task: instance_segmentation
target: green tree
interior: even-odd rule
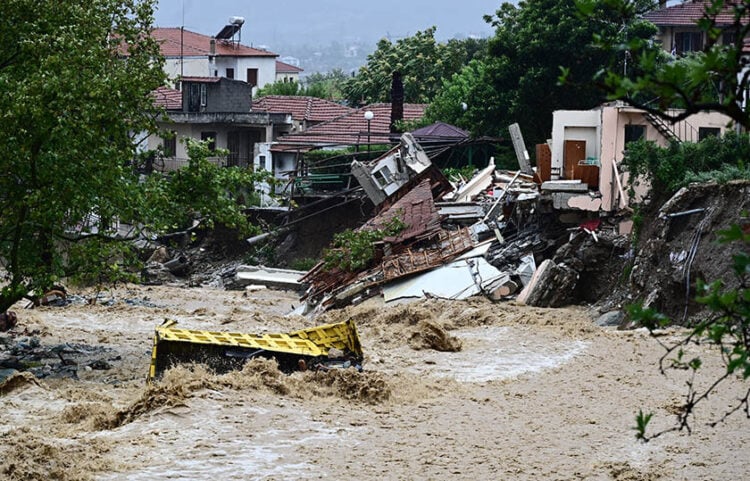
[[[255,97],[262,97],[270,95],[299,96],[306,95],[304,89],[301,84],[295,81],[288,82],[280,81],[273,82],[275,83],[268,84],[258,90]]]
[[[320,98],[334,101],[343,99],[342,92],[343,84],[348,78],[344,72],[340,69],[336,69],[327,73],[315,73],[307,77],[303,83],[294,81],[289,82],[279,81],[269,84],[258,90],[256,96],[261,97],[269,95],[302,96],[307,96]]]
[[[627,15],[605,7],[594,9],[588,19],[582,19],[575,8],[575,0],[541,0],[537,1],[522,1],[516,5],[504,2],[494,14],[484,17],[495,29],[495,35],[490,39],[487,57],[465,67],[462,72],[447,79],[428,112],[432,119],[445,121],[469,128],[476,135],[507,136],[507,126],[516,122],[520,124],[527,142],[533,144],[543,142],[550,134],[553,111],[561,109],[590,109],[604,101],[604,95],[590,79],[608,64],[612,53],[592,41],[604,31],[617,36],[636,36],[648,39],[656,29],[637,20],[636,10]],[[461,102],[468,104],[465,112],[460,109]],[[561,73],[565,74],[565,82],[560,82]],[[651,1],[640,0],[645,5]]]
[[[394,43],[387,39],[382,39],[378,42],[376,50],[368,56],[366,65],[361,67],[356,76],[347,80],[343,88],[345,97],[350,105],[356,106],[363,103],[386,102],[390,100],[391,81],[394,72],[400,72],[404,87],[405,101],[413,103],[427,103],[431,101],[444,79],[456,72],[474,57],[482,56],[484,49],[484,41],[472,40],[454,40],[447,43],[438,43],[434,37],[436,27],[431,27],[412,36],[400,39]]]
[[[605,31],[597,40],[599,45],[613,51],[628,52],[630,60],[628,72],[611,68],[602,70],[595,78],[605,90],[609,98],[622,100],[669,121],[679,121],[699,111],[714,111],[724,113],[746,129],[750,127],[750,115],[743,105],[750,82],[750,72],[746,67],[747,60],[743,54],[744,42],[750,33],[749,0],[714,0],[706,3],[705,15],[697,23],[707,41],[703,50],[680,57],[672,57],[654,46],[651,38],[617,36]],[[633,0],[578,0],[579,9],[587,15],[599,8],[608,8],[626,16],[637,8]],[[719,14],[732,18],[732,25],[719,27],[716,22]],[[727,38],[734,38],[733,42],[726,44],[722,42]],[[682,112],[669,111],[670,108],[681,108]]]
[[[72,275],[74,270],[92,266],[84,259],[111,257],[116,249],[110,241],[115,235],[116,219],[128,220],[136,216],[139,203],[138,178],[127,168],[134,155],[137,134],[154,130],[155,113],[149,93],[165,81],[158,46],[148,34],[153,18],[154,1],[124,0],[5,0],[0,5],[0,105],[0,162],[4,173],[0,179],[0,253],[5,281],[0,296],[0,313],[33,289],[40,293],[62,277]]]
[[[310,75],[305,78],[305,89],[308,96],[316,97],[334,101],[340,101],[344,99],[343,92],[343,85],[349,78],[342,69],[335,69],[326,73],[321,73],[317,72]]]
[[[497,120],[499,116],[495,107],[501,102],[497,92],[493,87],[489,64],[492,60],[481,60],[475,59],[446,81],[426,110],[425,121],[431,123],[438,121],[447,122],[471,132],[475,135],[489,134],[498,132]]]
[[[190,226],[194,220],[201,220],[208,228],[218,223],[235,230],[242,236],[248,236],[258,232],[257,227],[251,224],[244,212],[245,207],[258,204],[258,196],[256,188],[260,182],[273,187],[274,179],[272,174],[262,170],[258,171],[242,167],[223,167],[209,158],[223,158],[229,153],[224,150],[210,151],[208,143],[187,138],[186,144],[189,160],[188,165],[176,171],[165,174],[152,174],[145,182],[145,205],[148,210],[143,212],[143,219],[149,222],[149,226],[157,231],[179,230]]]

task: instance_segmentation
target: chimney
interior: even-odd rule
[[[212,56],[215,56],[216,52],[216,40],[213,36],[210,40],[210,50],[209,54]]]
[[[397,133],[396,123],[403,120],[404,89],[400,71],[394,71],[392,75],[391,100],[391,112],[390,133]]]

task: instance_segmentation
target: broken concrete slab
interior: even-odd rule
[[[586,192],[589,190],[588,185],[578,180],[552,180],[541,183],[541,191],[562,192]]]
[[[616,310],[605,313],[598,317],[595,323],[597,326],[604,327],[612,327],[619,326],[625,318],[624,312],[620,310]]]
[[[404,298],[419,298],[428,295],[441,298],[452,299],[464,299],[485,292],[493,292],[504,283],[499,281],[509,279],[509,275],[493,267],[483,257],[477,257],[452,262],[415,276],[394,281],[383,286],[383,294],[386,302]]]
[[[557,264],[548,258],[541,263],[528,283],[517,297],[518,303],[539,307],[561,307],[570,302],[578,277],[578,272],[563,263]]]
[[[522,172],[528,175],[533,175],[534,173],[529,162],[530,158],[518,123],[514,123],[508,127],[512,143],[513,144],[517,159]]]
[[[262,266],[238,266],[234,278],[235,285],[241,288],[251,285],[263,285],[273,287],[297,290],[303,289],[300,280],[307,272],[287,269],[273,268]]]
[[[452,200],[456,202],[468,202],[478,195],[486,190],[492,185],[494,172],[496,168],[494,160],[494,157],[491,157],[486,167],[475,175],[464,185],[459,188]]]

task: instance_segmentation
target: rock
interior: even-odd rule
[[[99,359],[101,360],[96,360],[88,364],[87,368],[88,367],[95,370],[109,370],[113,367],[107,361],[103,360]]]
[[[595,322],[597,326],[606,327],[610,327],[619,326],[625,317],[625,313],[619,310],[614,310],[601,315]]]
[[[154,263],[163,264],[169,260],[169,257],[167,249],[165,246],[161,246],[154,250],[154,251],[147,261],[147,263]]]
[[[142,272],[142,282],[146,285],[160,285],[162,284],[176,282],[177,278],[169,269],[165,268],[163,264],[157,263],[149,263]]]
[[[579,275],[577,271],[562,263],[556,264],[551,260],[547,259],[538,267],[527,286],[521,292],[517,298],[518,303],[539,307],[560,307],[571,302],[576,283]]]
[[[339,349],[335,348],[330,348],[328,354],[328,358],[331,359],[336,359],[343,358],[344,356],[344,352]]]
[[[6,331],[11,329],[16,326],[17,320],[17,316],[15,312],[11,311],[8,311],[4,313],[0,313],[0,331]]]

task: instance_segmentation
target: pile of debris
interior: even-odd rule
[[[99,346],[90,346],[82,344],[66,343],[54,345],[46,345],[41,342],[37,332],[21,333],[10,332],[6,335],[0,336],[0,382],[20,372],[28,372],[39,378],[51,377],[56,378],[77,378],[80,369],[91,370],[111,370],[111,363],[120,359],[111,349]]]
[[[360,227],[358,231],[381,232],[396,219],[404,227],[397,234],[384,236],[373,242],[373,257],[364,268],[352,269],[322,261],[300,280],[310,286],[304,296],[306,312],[316,312],[357,302],[381,293],[387,303],[407,298],[432,297],[460,300],[480,293],[494,300],[510,299],[517,296],[528,304],[542,306],[558,306],[571,302],[583,273],[588,275],[599,269],[602,255],[610,257],[626,254],[629,246],[624,236],[617,235],[615,223],[605,224],[597,217],[565,225],[560,220],[560,211],[554,208],[552,199],[544,194],[541,179],[520,160],[528,155],[518,156],[522,169],[514,172],[497,170],[493,159],[470,179],[453,184],[434,166],[416,141],[408,134],[404,134],[400,145],[368,164],[353,162],[352,172],[377,210],[375,217]],[[565,259],[554,255],[566,243]],[[601,251],[593,257],[585,253]]]

